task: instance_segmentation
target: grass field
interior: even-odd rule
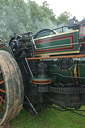
[[[85,128],[85,117],[80,116],[76,114],[72,113],[68,111],[58,111],[51,108],[47,108],[45,109],[37,115],[34,116],[30,115],[31,114],[23,109],[20,113],[19,116],[15,118],[15,119],[11,121],[11,128]],[[85,106],[81,109],[84,109],[85,111]],[[85,112],[81,113],[84,114],[84,113]]]

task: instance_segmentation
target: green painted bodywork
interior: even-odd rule
[[[75,54],[80,53],[80,44],[79,39],[80,31],[78,30],[74,30],[72,31],[71,31],[64,33],[57,34],[44,36],[44,37],[39,35],[39,37],[37,36],[35,40],[34,39],[36,45],[35,54],[35,56],[39,56],[54,55],[60,55]],[[72,65],[69,69],[65,70],[64,69],[60,69],[58,65],[57,66],[58,59],[54,59],[52,60],[53,62],[50,69],[48,71],[48,75],[52,76],[53,79],[53,76],[56,76],[56,81],[53,82],[58,84],[56,85],[63,84],[68,86],[73,85],[84,85],[85,83],[85,58],[73,58],[72,61],[73,59],[73,63]],[[66,65],[69,66],[69,65],[70,64]]]
[[[65,85],[71,85],[69,84],[77,86],[75,85],[84,85],[85,83],[85,58],[81,58],[77,59],[79,58],[74,58],[74,62],[72,66],[67,70],[62,70],[58,67],[57,63],[57,59],[55,62],[55,59],[52,65],[52,68],[50,69],[50,73],[53,77],[54,74],[56,77],[56,82],[57,84],[61,83]],[[77,67],[78,65],[78,69],[77,71]],[[74,73],[74,75],[71,74]]]
[[[77,30],[72,31],[67,33],[56,34],[49,36],[42,37],[38,38],[36,37],[35,41],[36,47],[35,51],[35,55],[49,55],[62,54],[66,54],[79,53],[79,44],[78,40],[79,36],[79,31]]]

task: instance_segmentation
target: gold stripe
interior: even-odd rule
[[[75,53],[79,53],[79,51],[72,51],[68,52],[63,52],[57,53],[53,53],[41,54],[35,54],[35,56],[43,56],[44,57],[45,56],[52,55],[56,55],[60,54],[58,55],[64,54]]]
[[[76,67],[75,65],[74,72],[74,76],[77,77],[77,72]]]
[[[60,35],[69,34],[69,33],[78,32],[80,30],[76,29],[78,30],[68,31],[70,32],[65,32],[57,34],[46,36],[34,39],[34,41],[41,39],[52,37]]]

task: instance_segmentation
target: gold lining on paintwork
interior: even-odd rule
[[[79,53],[79,51],[71,51],[69,52],[63,52],[57,53],[53,53],[41,54],[35,54],[35,56],[40,56],[45,57],[43,56],[53,55],[64,54],[75,53]]]
[[[57,34],[46,36],[34,39],[34,41],[41,39],[46,39],[44,38],[52,37],[60,35],[68,34],[69,33],[78,32],[80,30],[76,29],[78,30],[68,31],[70,32],[65,32]]]
[[[53,45],[53,46],[50,45],[46,47],[37,48],[37,51],[39,51],[39,50],[49,50],[45,48],[55,48],[56,47],[56,50],[57,48],[62,48],[63,46],[67,46],[67,47],[72,46],[71,44],[72,44],[72,42],[70,42],[70,44],[64,44],[64,45]],[[75,43],[75,45],[80,43],[79,42],[78,43]],[[69,38],[70,40],[72,39]],[[63,38],[62,40],[64,40]],[[55,46],[58,46],[58,47]],[[67,39],[66,40],[67,40]],[[53,41],[54,42],[54,41]],[[46,42],[45,42],[46,43]],[[73,44],[74,44],[74,43]],[[60,46],[60,47],[59,46]],[[62,47],[61,46],[62,46]],[[64,47],[65,48],[65,47]]]
[[[74,71],[74,77],[77,77],[77,68],[76,70],[77,66],[75,66]]]

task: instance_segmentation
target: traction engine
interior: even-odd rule
[[[74,19],[70,19],[69,22],[69,26],[63,26],[59,28],[53,30],[49,29],[44,29],[40,31],[34,35],[32,35],[32,32],[25,33],[19,35],[15,34],[11,38],[9,42],[10,43],[5,44],[1,42],[0,47],[0,125],[4,124],[4,123],[8,122],[18,115],[23,105],[26,110],[31,112],[32,114],[36,114],[42,110],[43,109],[50,105],[55,104],[64,108],[65,107],[73,108],[78,109],[83,105],[85,105],[85,50],[85,19],[80,22],[79,22]],[[62,33],[56,33],[58,32],[54,31],[58,29],[62,29]],[[68,32],[64,32],[64,27],[68,27]]]

